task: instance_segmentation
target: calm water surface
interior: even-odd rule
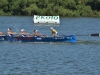
[[[33,17],[27,16],[29,17],[23,16],[0,16],[0,31],[5,32],[5,34],[7,30],[10,26],[12,29],[12,30],[18,32],[16,33],[20,33],[20,30],[23,28],[28,32],[32,34],[33,34],[33,30],[36,29],[41,33],[51,36],[50,26],[51,28],[51,26],[55,28],[59,33],[59,34],[68,35],[72,34],[76,35],[77,42],[75,43],[33,43],[25,43],[17,42],[13,43],[7,42],[0,42],[0,75],[100,75],[100,37],[96,37],[88,36],[89,34],[96,33],[100,33],[100,18],[89,18],[87,17],[83,18],[84,17],[78,18],[61,18],[61,24],[59,25],[50,25],[52,24],[46,25],[47,24],[43,25],[42,24],[38,25],[33,23]]]

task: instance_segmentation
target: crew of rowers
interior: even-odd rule
[[[24,37],[29,36],[33,36],[29,33],[25,32],[24,28],[23,30],[22,28],[20,34]],[[45,35],[38,33],[38,30],[34,30],[34,34],[32,34],[36,37],[39,36],[43,37],[47,37]],[[11,30],[11,28],[8,28],[7,34],[10,36],[18,34],[19,33],[13,32]],[[50,28],[53,35],[55,38],[58,34],[58,32],[52,27]],[[0,31],[0,35],[5,35],[5,33],[1,32]]]

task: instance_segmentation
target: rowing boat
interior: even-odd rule
[[[13,42],[11,41],[15,42],[14,41],[29,42],[76,42],[76,40],[75,35],[68,35],[70,36],[63,35],[55,37],[51,36],[42,37],[40,36],[35,37],[37,36],[26,36],[24,37],[20,35],[16,35],[12,36],[4,35],[5,36],[0,36],[0,41],[8,41]]]

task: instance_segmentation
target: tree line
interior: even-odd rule
[[[65,16],[73,17],[77,17],[81,16],[86,17],[100,17],[100,0],[0,0],[0,15],[23,15],[27,16],[40,15],[57,15],[67,17]]]

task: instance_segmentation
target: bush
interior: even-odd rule
[[[100,16],[100,0],[0,0],[0,15],[33,15],[31,16],[36,15],[52,15],[67,16],[90,16],[88,17],[93,16],[95,17],[98,16],[96,17]]]
[[[0,15],[4,15],[4,13],[1,9],[0,11]]]

